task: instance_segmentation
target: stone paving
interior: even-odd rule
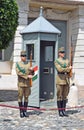
[[[77,108],[73,110],[67,110],[67,112],[69,115],[69,117],[60,117],[58,116],[58,112],[55,110],[50,111],[48,110],[49,111],[32,110],[28,110],[29,117],[21,118],[19,116],[19,110],[14,108],[2,107],[0,107],[0,130],[84,130],[84,106],[82,109],[81,107],[77,109]],[[0,102],[0,104],[2,104],[14,106],[18,106],[17,101],[7,101],[5,102]],[[82,98],[83,99],[79,99],[79,105],[84,105],[84,99]]]
[[[67,110],[67,112],[69,115],[69,117],[59,117],[58,114],[57,110],[43,111],[37,110],[39,111],[33,110],[28,110],[29,117],[27,118],[20,118],[19,115],[19,110],[15,108],[1,107],[0,105],[0,130],[84,130],[84,107],[81,108],[81,107],[71,110]],[[7,81],[4,80],[4,77],[2,76],[3,79],[6,83],[6,87],[2,86],[4,82],[2,82],[0,82],[0,104],[3,104],[13,106],[18,106],[17,101],[17,92],[16,88],[13,88],[12,89],[13,91],[10,90],[11,86],[11,85],[7,83],[9,80],[8,81],[9,76],[7,79]],[[79,85],[78,90],[79,95],[78,105],[80,106],[84,106],[84,86],[80,87]],[[13,78],[11,81],[12,85],[13,83]],[[14,85],[13,87],[16,85],[14,83]],[[4,87],[4,91],[3,89]],[[6,89],[8,90],[5,90]]]
[[[57,110],[49,110],[45,111],[35,110],[27,110],[29,117],[25,118],[20,118],[19,115],[19,110],[15,108],[4,107],[0,106],[0,130],[84,130],[84,98],[83,93],[84,91],[79,91],[82,93],[80,93],[78,102],[79,108],[76,108],[72,110],[67,110],[67,112],[69,115],[69,117],[59,117],[58,114]],[[18,107],[17,98],[17,90],[0,90],[0,104],[8,105],[11,106]],[[83,106],[82,108],[79,106]],[[81,90],[83,90],[82,88]]]

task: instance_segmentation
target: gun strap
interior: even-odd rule
[[[65,62],[63,66],[57,59],[56,61],[62,68],[66,68],[66,64]]]
[[[21,68],[17,62],[16,65],[20,72],[23,72],[21,73],[25,74],[25,69]]]

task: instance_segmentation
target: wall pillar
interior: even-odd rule
[[[73,59],[73,67],[75,74],[76,81],[78,85],[83,85],[84,83],[84,6],[79,6],[79,8],[77,10],[73,11],[72,18],[72,36],[73,50],[74,55],[72,56],[74,56]]]
[[[28,15],[29,5],[29,1],[27,0],[17,0],[17,2],[19,9],[19,21],[18,19],[19,24],[16,31],[14,41],[14,45],[13,60],[12,75],[16,74],[15,69],[15,65],[17,61],[20,61],[20,52],[22,49],[22,36],[20,35],[20,31],[27,25],[28,21]]]

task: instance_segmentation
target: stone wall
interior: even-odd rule
[[[75,73],[75,79],[77,83],[77,84],[82,85],[84,84],[84,75],[83,77],[84,73],[84,6],[79,6],[79,8],[72,12],[72,19],[71,17],[72,21],[72,38],[73,52],[73,70]]]
[[[13,63],[12,74],[16,74],[15,71],[15,63],[20,60],[20,56],[19,58],[20,55],[20,51],[22,50],[22,36],[20,35],[20,31],[27,25],[28,21],[27,17],[28,19],[28,10],[29,6],[28,8],[29,2],[28,0],[17,0],[17,3],[19,7],[19,21],[18,19],[19,24],[17,28],[14,40],[14,46],[13,59]]]
[[[71,54],[70,53],[70,48],[72,43],[73,51],[73,70],[75,73],[75,77],[77,81],[80,85],[81,84],[83,84],[83,80],[84,76],[83,77],[84,69],[84,37],[84,6],[80,5],[82,6],[77,6],[77,9],[72,10],[68,11],[58,10],[49,8],[45,8],[44,11],[44,16],[46,19],[57,20],[63,20],[67,21],[67,46],[66,44],[67,50],[67,55]],[[19,6],[19,26],[17,28],[16,35],[15,33],[14,45],[13,60],[14,64],[13,62],[12,74],[15,74],[15,63],[20,59],[19,55],[22,48],[22,38],[20,34],[20,30],[22,30],[28,23],[28,18],[37,18],[39,15],[40,5],[39,8],[35,7],[31,7],[28,0],[17,0],[17,2]],[[80,76],[81,78],[81,83],[80,82]]]

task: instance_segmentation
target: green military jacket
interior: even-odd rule
[[[68,83],[69,85],[69,74],[70,70],[69,65],[70,65],[68,60],[66,59],[59,58],[54,62],[55,66],[56,70],[57,70],[56,83],[57,84],[62,85],[66,85]]]
[[[23,87],[29,87],[29,81],[28,74],[30,73],[29,69],[30,67],[30,63],[25,63],[21,61],[19,62],[17,62],[16,65],[16,71],[18,78],[18,86]]]

